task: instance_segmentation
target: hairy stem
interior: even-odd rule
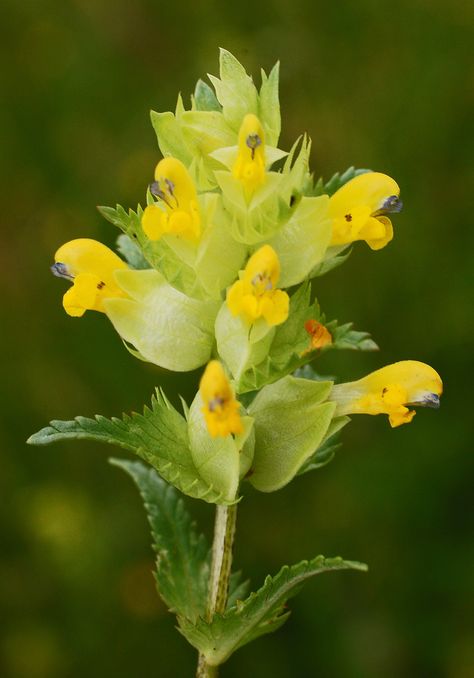
[[[236,523],[237,505],[228,506],[216,505],[216,512],[212,556],[207,612],[207,621],[211,621],[215,613],[223,614],[226,609],[232,562],[232,552]],[[200,654],[199,657],[196,678],[216,678],[218,674],[218,667],[208,665],[204,656]]]

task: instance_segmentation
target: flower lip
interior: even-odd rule
[[[74,276],[69,272],[67,265],[61,262],[55,262],[50,268],[51,272],[57,277],[69,280],[73,280]]]

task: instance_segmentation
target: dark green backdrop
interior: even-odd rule
[[[474,13],[468,2],[432,0],[321,2],[313,0],[163,2],[114,0],[2,1],[2,70],[0,120],[3,142],[1,279],[2,283],[2,413],[0,472],[1,561],[0,566],[0,675],[9,678],[167,678],[192,675],[195,659],[153,591],[148,529],[137,494],[126,476],[106,463],[113,450],[83,443],[27,449],[25,437],[51,419],[100,412],[109,415],[140,407],[159,383],[171,394],[191,394],[184,381],[129,357],[105,317],[90,312],[81,320],[67,318],[61,307],[62,285],[48,271],[56,246],[78,236],[94,237],[112,245],[117,234],[95,211],[96,204],[137,205],[159,157],[148,111],[173,109],[178,90],[187,96],[199,76],[216,71],[219,44],[234,52],[254,75],[281,58],[282,144],[286,149],[302,130],[312,135],[314,172],[327,176],[352,164],[387,172],[399,181],[406,210],[395,218],[396,240],[376,254],[360,244],[346,265],[318,282],[320,302],[330,317],[354,321],[359,329],[370,330],[382,348],[379,354],[332,354],[321,361],[321,370],[348,380],[397,359],[417,358],[433,365],[446,381],[441,411],[420,411],[412,425],[391,431],[385,418],[358,417],[344,432],[344,446],[333,464],[270,496],[249,492],[240,507],[236,560],[257,586],[268,571],[320,552],[368,561],[370,574],[344,573],[322,576],[290,604],[294,613],[284,629],[237,652],[222,675],[282,678],[467,678],[473,675],[472,599],[473,587],[472,503],[472,309],[473,61],[468,59]],[[209,532],[213,509],[190,502],[192,510]]]

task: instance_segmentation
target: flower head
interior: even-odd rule
[[[101,243],[92,239],[75,239],[65,244],[58,249],[55,255],[55,263],[51,268],[54,275],[70,280],[74,283],[63,297],[63,307],[70,316],[81,317],[87,309],[105,312],[103,303],[105,299],[127,296],[117,284],[114,275],[116,270],[129,268],[112,250]]]
[[[280,276],[280,266],[278,256],[270,245],[264,245],[251,256],[247,263],[241,279],[235,282],[228,291],[227,302],[229,309],[234,316],[241,314],[250,323],[254,322],[262,316],[269,325],[277,325],[282,323],[287,319],[289,310],[289,298],[286,292],[276,289],[277,283]]]
[[[443,388],[441,379],[437,372],[427,364],[421,362],[408,360],[395,363],[382,368],[357,381],[334,386],[331,392],[330,399],[337,403],[336,415],[343,415],[361,413],[374,415],[382,413],[388,414],[391,426],[395,427],[411,421],[415,415],[415,410],[409,410],[408,406],[418,406],[435,408],[439,407],[440,397]]]
[[[207,365],[200,382],[200,393],[204,405],[202,409],[208,430],[212,437],[223,436],[242,433],[243,427],[239,412],[240,406],[234,394],[220,362],[212,359]]]
[[[333,220],[333,232],[331,245],[343,245],[351,243],[357,240],[365,240],[371,249],[376,250],[383,248],[393,237],[393,230],[391,222],[387,214],[401,211],[402,203],[399,199],[400,190],[396,182],[385,174],[374,172],[366,172],[355,177],[344,185],[329,199],[329,213]]]
[[[233,176],[243,184],[247,199],[249,199],[256,189],[265,183],[265,140],[263,128],[257,116],[249,113],[244,118],[239,132],[238,143],[238,153],[237,158],[233,167]]]
[[[160,161],[155,170],[155,180],[151,185],[150,189],[153,195],[158,199],[160,204],[153,204],[146,207],[142,219],[143,230],[150,240],[156,240],[169,233],[188,240],[197,240],[201,233],[201,220],[196,189],[194,184],[186,168],[182,162],[172,157],[167,157]]]

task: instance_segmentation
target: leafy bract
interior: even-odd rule
[[[155,470],[138,461],[133,462],[120,459],[111,459],[112,464],[122,469],[133,478],[141,494],[152,532],[153,547],[157,555],[155,576],[159,593],[170,611],[193,622],[204,616],[207,602],[208,581],[210,568],[210,551],[204,535],[197,533],[183,502],[176,490],[159,477]]]
[[[215,615],[210,623],[201,619],[194,625],[183,619],[179,620],[181,631],[188,641],[204,655],[208,664],[212,666],[220,665],[228,659],[235,650],[263,635],[277,630],[288,618],[289,613],[285,608],[286,601],[297,594],[307,580],[321,573],[340,570],[348,570],[367,571],[367,566],[362,563],[335,558],[327,559],[320,555],[310,561],[303,561],[290,567],[285,565],[276,576],[266,578],[264,585],[245,600],[236,604],[223,615]]]
[[[195,466],[189,447],[187,423],[184,417],[171,405],[162,392],[158,391],[152,399],[151,408],[145,407],[143,414],[135,413],[118,418],[107,418],[97,414],[95,418],[78,417],[70,421],[52,421],[49,426],[30,436],[28,443],[38,445],[45,445],[53,442],[71,439],[87,439],[113,444],[133,452],[154,467],[163,478],[182,492],[194,498],[202,499],[210,503],[226,503],[221,489],[213,486],[201,478]]]
[[[338,172],[333,175],[329,181],[325,182],[321,178],[317,181],[311,194],[314,195],[321,195],[325,194],[331,196],[340,188],[349,181],[355,177],[371,171],[368,169],[355,169],[353,166],[348,168],[345,172],[341,173]]]

